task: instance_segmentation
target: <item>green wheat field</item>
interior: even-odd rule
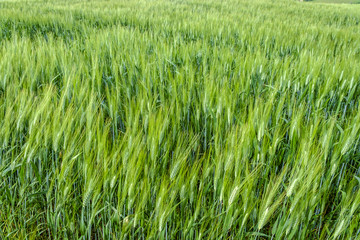
[[[77,240],[110,239],[335,239],[360,239],[360,5],[310,3],[288,0],[142,0],[11,1],[0,1],[0,239],[73,239]]]

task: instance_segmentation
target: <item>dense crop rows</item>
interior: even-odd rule
[[[360,6],[306,4],[293,1],[230,0],[216,1],[194,0],[179,0],[123,1],[51,1],[0,2],[0,239],[242,239],[356,239],[360,237],[360,24]]]

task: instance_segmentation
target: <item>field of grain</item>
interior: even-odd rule
[[[323,3],[338,4],[360,4],[360,0],[311,0],[311,2],[319,3]]]
[[[0,1],[0,239],[277,239],[360,239],[360,41],[360,6],[301,3],[297,1],[233,0],[183,0],[33,1]]]

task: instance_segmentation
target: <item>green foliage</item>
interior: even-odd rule
[[[314,2],[324,3],[328,3],[343,4],[359,4],[360,2],[359,0],[310,0]]]
[[[0,2],[0,239],[358,239],[360,231],[360,67],[360,7],[353,5],[323,5],[319,8],[294,1],[230,0],[176,0],[122,1],[30,1]]]

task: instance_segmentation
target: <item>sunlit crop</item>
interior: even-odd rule
[[[360,233],[360,6],[301,3],[297,1],[233,0],[166,0],[50,1],[0,1],[0,239],[359,239]]]

